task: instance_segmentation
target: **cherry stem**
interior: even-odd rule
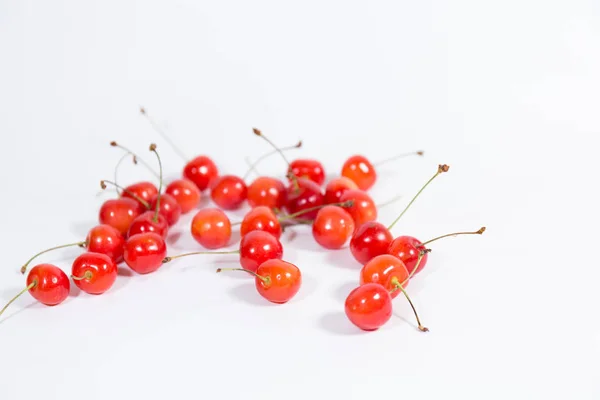
[[[423,257],[428,253],[431,252],[431,249],[424,249],[419,252],[419,255],[416,263],[415,266],[408,276],[405,281],[403,281],[401,285],[404,286],[413,276],[416,272],[421,262]]]
[[[106,189],[108,183],[118,189],[120,189],[142,204],[142,205],[148,209],[150,208],[150,206],[148,202],[147,202],[143,199],[132,192],[126,189],[114,182],[106,180],[101,180],[100,185],[102,189]]]
[[[78,281],[85,280],[89,280],[94,277],[92,272],[88,270],[89,271],[85,271],[84,275],[81,277],[79,277],[71,275],[71,278],[74,280]]]
[[[421,322],[416,309],[413,303],[405,289],[403,288],[401,284],[397,283],[396,284],[395,289],[399,290],[402,292],[409,303],[412,309],[418,324],[418,329],[423,332],[428,332],[429,330],[428,328],[423,326]]]
[[[156,223],[158,222],[158,218],[159,214],[160,206],[161,195],[163,182],[163,171],[161,159],[157,151],[156,150],[156,144],[152,143],[149,147],[149,150],[155,154],[157,158],[159,165],[159,171],[160,175],[159,180],[159,187],[156,202],[156,206],[155,213],[153,218],[153,222]]]
[[[23,294],[31,289],[37,285],[37,280],[35,280],[31,283],[25,288],[10,300],[0,311],[0,315],[2,315],[9,306],[18,298]]]
[[[32,257],[22,266],[20,270],[23,275],[26,271],[30,263],[36,258],[41,255],[51,251],[63,248],[71,247],[75,246],[84,247],[87,245],[87,241],[80,241],[82,242],[78,242],[57,246],[53,247],[42,251],[36,254]]]
[[[438,170],[417,193],[406,207],[402,212],[391,224],[388,228],[390,231],[393,227],[401,218],[427,186],[439,175],[444,172],[446,172],[449,170],[449,166],[444,164],[438,166]]]
[[[457,232],[444,235],[436,237],[427,241],[422,243],[421,246],[424,246],[440,239],[442,239],[448,237],[462,235],[473,235],[478,234],[480,235],[484,233],[486,229],[486,227],[482,227],[478,230],[473,232]]]
[[[113,178],[115,182],[118,182],[118,176],[117,178],[118,170],[121,164],[129,155],[130,154],[124,154],[119,160],[116,165],[114,171],[114,176]],[[116,189],[116,193],[119,195],[121,195],[121,193],[117,187]],[[133,156],[133,160],[134,164],[137,163],[135,156]]]
[[[145,108],[141,106],[140,113],[145,116],[150,123],[153,128],[171,147],[183,160],[187,162],[188,158],[170,139],[160,127],[154,121],[148,114]]]
[[[146,168],[157,178],[159,178],[159,174],[146,162],[135,153],[129,149],[127,147],[123,146],[115,141],[112,141],[110,144],[111,146],[119,148],[127,153],[123,156],[132,155],[134,164],[138,164],[138,160]],[[116,178],[116,173],[117,169],[116,167],[115,172],[115,182],[118,182]],[[122,159],[121,159],[117,165],[117,166],[121,163]]]
[[[195,255],[207,255],[211,254],[215,255],[224,254],[239,254],[240,250],[233,250],[229,251],[223,251],[193,252],[181,254],[174,256],[169,256],[164,258],[162,262],[163,263],[167,263],[175,259],[188,256]]]
[[[267,286],[271,284],[271,280],[270,276],[262,276],[258,274],[257,273],[246,269],[238,268],[219,268],[215,271],[218,273],[225,271],[243,271],[255,276],[257,278],[261,279],[264,283]]]
[[[273,150],[269,152],[264,154],[257,159],[252,163],[249,163],[249,169],[243,177],[242,179],[245,181],[252,171],[256,171],[256,173],[260,175],[256,169],[256,165],[257,165],[263,160],[278,152],[278,150]],[[280,149],[281,151],[285,151],[295,149],[302,147],[302,141],[300,141],[294,145],[290,146],[287,146]]]
[[[298,182],[298,177],[294,174],[290,163],[281,149],[275,145],[272,141],[262,134],[260,130],[253,128],[254,134],[262,138],[274,148],[282,157],[288,166],[288,171],[287,175],[292,181],[294,185],[295,191],[299,191],[300,188]]]
[[[277,219],[280,222],[294,218],[296,217],[313,211],[324,207],[329,205],[333,206],[346,207],[352,207],[354,203],[354,200],[347,200],[349,201],[321,205],[308,208],[291,214],[285,215]]]
[[[416,155],[423,156],[424,152],[425,151],[416,151],[412,152],[404,153],[385,159],[381,160],[373,164],[375,166],[380,166],[386,163],[397,160],[398,159],[404,158],[408,156]]]

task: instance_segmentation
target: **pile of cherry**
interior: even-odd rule
[[[228,270],[242,271],[254,277],[257,292],[268,301],[281,304],[287,302],[296,295],[302,285],[302,273],[296,265],[283,260],[283,247],[279,239],[286,224],[311,224],[314,240],[325,249],[341,249],[348,245],[353,256],[363,266],[359,273],[358,286],[347,295],[344,312],[352,323],[363,330],[376,330],[392,317],[392,300],[401,292],[409,302],[421,331],[426,331],[406,290],[410,280],[426,266],[431,243],[442,238],[464,234],[483,234],[485,227],[473,232],[458,232],[440,236],[424,242],[410,236],[393,237],[391,230],[425,188],[439,175],[449,170],[448,165],[439,165],[435,172],[396,219],[388,227],[377,221],[377,206],[367,192],[375,183],[377,176],[374,165],[365,156],[355,155],[347,159],[342,168],[340,177],[330,180],[323,189],[325,174],[321,162],[310,159],[298,159],[289,163],[283,152],[301,146],[301,142],[294,146],[279,148],[255,128],[254,133],[275,148],[270,154],[279,153],[287,164],[286,181],[261,175],[247,186],[244,178],[233,175],[220,175],[217,166],[209,157],[202,155],[188,161],[183,170],[183,177],[170,182],[163,191],[162,163],[154,143],[148,148],[156,156],[159,173],[143,162],[158,178],[159,186],[145,180],[123,187],[112,181],[101,181],[102,188],[112,185],[117,189],[117,198],[104,201],[99,211],[99,225],[92,227],[84,241],[49,248],[33,256],[20,268],[23,275],[29,269],[25,288],[0,311],[0,316],[15,299],[27,292],[44,305],[53,306],[62,303],[70,293],[71,281],[84,292],[98,296],[109,290],[118,278],[117,265],[123,263],[138,274],[152,273],[164,264],[185,256],[213,254],[239,254],[240,268],[218,268],[217,272]],[[178,223],[181,215],[196,211],[189,229],[195,241],[206,250],[168,256],[166,237],[171,227]],[[33,260],[44,253],[69,246],[78,246],[86,250],[73,261],[70,277],[55,265],[44,263],[29,267]],[[224,211],[240,209],[246,202],[252,207],[240,223],[232,223]],[[240,238],[239,249],[231,251],[217,251],[230,244],[233,226],[240,224]],[[204,191],[208,191],[215,206],[197,210]],[[122,149],[137,163],[141,158],[115,141],[111,145]]]

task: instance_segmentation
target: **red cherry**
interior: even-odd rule
[[[0,311],[1,316],[9,306],[19,297],[27,291],[37,300],[43,304],[49,306],[57,305],[64,301],[68,296],[70,291],[70,281],[66,274],[59,268],[50,264],[39,264],[32,268],[27,277],[26,282],[26,288],[11,299]]]
[[[251,207],[265,206],[274,209],[272,208],[282,209],[287,201],[287,190],[283,182],[277,179],[268,177],[259,177],[252,182],[248,188],[247,196],[248,202]]]
[[[158,193],[158,190],[154,184],[150,182],[142,181],[125,187],[121,195],[123,197],[127,198],[131,198],[138,201],[143,200],[141,203],[143,207],[147,209],[150,202]]]
[[[294,214],[310,208],[318,207],[324,204],[324,197],[320,187],[312,181],[307,179],[300,178],[291,183],[287,190],[287,201],[285,207],[289,214]],[[316,216],[319,209],[314,209],[314,210],[303,215],[303,217],[298,219],[313,220]]]
[[[239,248],[240,256],[240,263],[244,269],[256,272],[259,266],[265,261],[273,259],[281,259],[283,256],[283,247],[277,238],[267,232],[261,231],[252,231],[242,237]]]
[[[358,262],[363,265],[376,256],[386,253],[393,237],[388,228],[378,222],[372,221],[364,224],[357,228],[352,237],[350,244],[351,253]]]
[[[144,232],[132,236],[125,242],[124,258],[125,262],[131,269],[140,274],[146,274],[156,271],[162,264],[167,252],[167,248],[163,237],[156,233],[152,232]]]
[[[340,249],[348,242],[355,228],[355,224],[353,218],[346,210],[341,207],[332,205],[328,205],[319,210],[312,225],[312,232],[316,242],[326,249]]]
[[[88,252],[82,254],[75,259],[72,265],[72,269],[71,276],[75,284],[83,291],[90,294],[102,294],[112,287],[117,278],[117,266],[110,257],[99,253]]]
[[[239,177],[232,175],[225,175],[214,179],[211,183],[211,198],[213,202],[223,209],[228,210],[235,210],[240,208],[247,197],[247,187],[244,181]]]
[[[212,180],[218,176],[218,169],[215,163],[209,157],[201,155],[193,159],[187,163],[183,171],[183,176],[194,183],[200,191],[202,191],[208,188]]]
[[[386,290],[391,291],[397,287],[400,283],[405,289],[409,282],[409,273],[406,267],[402,261],[395,257],[387,254],[383,254],[375,257],[364,265],[360,272],[360,284],[362,285],[368,283],[377,283],[385,287]],[[400,291],[394,291],[391,295],[394,299]]]
[[[222,210],[215,208],[206,208],[199,211],[194,217],[191,224],[191,232],[194,239],[205,248],[210,249],[216,249],[226,246],[229,242],[231,238],[231,223],[228,217]]]
[[[347,190],[341,197],[340,201],[347,201],[354,200],[353,205],[346,210],[351,215],[354,220],[356,227],[359,227],[367,222],[375,221],[377,217],[377,208],[371,197],[365,192],[361,190]]]
[[[149,232],[153,232],[159,234],[165,239],[168,233],[169,227],[166,218],[162,214],[158,214],[154,211],[146,211],[135,219],[132,223],[128,231],[127,236],[129,238],[137,234]]]
[[[166,188],[165,193],[171,195],[181,207],[181,213],[185,214],[196,208],[199,205],[201,197],[201,193],[197,186],[191,180],[185,179],[177,179],[170,183]]]
[[[351,291],[345,301],[345,312],[349,320],[360,329],[367,331],[373,331],[378,329],[390,320],[392,313],[392,298],[388,291],[385,287],[377,283],[368,283],[358,287]]]
[[[128,198],[121,198],[117,199],[111,199],[104,202],[101,207],[99,213],[99,220],[100,224],[110,225],[119,231],[122,235],[126,235],[133,220],[139,216],[143,212],[140,208],[140,204],[135,200]]]
[[[90,252],[105,254],[112,259],[114,263],[119,264],[123,259],[123,255],[125,240],[118,230],[109,225],[97,225],[89,231],[85,242],[88,250]]]
[[[158,204],[160,207],[159,212],[165,219],[167,222],[168,226],[172,226],[177,223],[181,215],[181,207],[175,198],[171,195],[165,193],[160,196],[160,205],[158,203],[159,197],[155,196],[150,203],[150,208],[155,210]]]
[[[298,159],[290,162],[290,167],[293,175],[299,178],[303,178],[308,179],[314,182],[318,185],[322,185],[325,180],[325,174],[323,166],[319,161],[311,159]]]
[[[234,268],[236,269],[218,268],[217,273],[226,270],[244,271],[255,276],[255,283],[258,293],[267,300],[273,303],[282,304],[287,302],[296,295],[300,288],[302,280],[301,272],[296,265],[277,259],[271,259],[262,263],[255,272],[245,269]]]
[[[342,167],[341,175],[350,179],[356,183],[360,189],[366,191],[373,186],[377,178],[377,176],[374,165],[365,157],[361,155],[353,155],[346,160]],[[405,153],[379,162],[375,165],[379,166],[388,162],[411,155],[423,155],[423,151],[416,151],[418,152]]]
[[[281,225],[277,217],[271,209],[265,206],[258,206],[249,211],[244,218],[241,224],[240,231],[242,237],[252,231],[258,230],[267,232],[279,239],[282,233]]]
[[[351,179],[344,177],[340,177],[332,180],[326,185],[325,190],[325,203],[328,204],[339,202],[341,201],[341,198],[344,193],[349,190],[355,190],[359,188]]]

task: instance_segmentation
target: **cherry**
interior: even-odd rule
[[[87,246],[87,250],[91,252],[104,254],[108,256],[117,264],[123,261],[123,255],[125,240],[118,230],[109,225],[97,225],[89,231],[85,242]]]
[[[86,252],[77,257],[73,262],[71,276],[74,281],[75,285],[85,292],[91,294],[102,294],[112,287],[117,277],[117,265],[113,262],[111,258],[103,254],[90,252]]]
[[[191,233],[193,237],[199,244],[208,249],[215,249],[223,247],[227,245],[231,238],[231,224],[230,220],[224,212],[217,208],[206,208],[199,211],[194,217],[191,223]]]
[[[187,179],[178,179],[171,182],[166,188],[165,193],[173,197],[181,207],[181,213],[185,214],[196,208],[199,205],[201,197],[201,193],[195,183]]]
[[[368,283],[357,287],[351,291],[345,301],[345,312],[349,320],[355,325],[361,329],[367,331],[373,331],[378,329],[390,320],[392,313],[392,299],[388,290],[383,286],[377,283]]]
[[[340,177],[331,180],[325,187],[325,193],[324,200],[326,204],[335,203],[341,201],[341,198],[344,193],[349,190],[354,190],[358,189],[358,185],[348,178],[344,177]]]
[[[265,206],[271,208],[283,209],[287,201],[287,190],[283,182],[279,179],[268,177],[258,177],[248,186],[247,197],[248,202],[251,207]]]
[[[131,198],[140,202],[144,208],[148,208],[151,200],[158,195],[158,190],[154,184],[146,181],[135,183],[124,188],[122,195],[122,197],[126,197]],[[140,199],[144,201],[142,203]]]
[[[427,186],[439,175],[449,170],[449,166],[444,164],[438,166],[437,172],[431,177],[412,199],[399,216],[387,227],[378,222],[372,221],[364,224],[356,229],[350,242],[351,253],[357,261],[363,265],[376,256],[387,253],[393,237],[390,231],[393,227],[401,218]]]
[[[271,259],[281,259],[283,255],[283,247],[277,238],[270,234],[264,231],[250,231],[247,235],[243,236],[240,242],[239,250],[204,252],[193,252],[167,257],[163,260],[163,264],[169,262],[175,259],[192,255],[223,254],[240,254],[240,263],[243,268],[251,271],[256,272],[259,266],[264,262]]]
[[[216,272],[221,272],[226,270],[235,271],[243,271],[255,276],[255,283],[258,293],[267,300],[273,303],[282,304],[287,302],[296,295],[300,288],[302,280],[301,272],[299,268],[295,265],[285,261],[277,259],[272,259],[264,262],[257,268],[256,272],[250,270],[238,268],[219,268]]]
[[[379,162],[375,164],[373,164],[365,157],[361,155],[354,155],[348,158],[343,165],[341,175],[350,179],[358,185],[358,188],[365,191],[371,188],[375,183],[377,176],[375,169],[375,167],[396,159],[411,155],[417,155],[421,156],[425,153],[421,151],[417,151],[396,156]]]
[[[359,227],[365,223],[376,220],[378,212],[377,211],[377,207],[371,197],[365,192],[361,190],[347,190],[340,198],[341,201],[346,201],[353,200],[353,206],[347,209],[347,211],[353,218],[356,227]]]
[[[124,253],[124,259],[126,263],[131,269],[140,274],[146,274],[156,271],[162,264],[163,259],[166,257],[167,248],[163,237],[156,233],[152,232],[146,232],[134,235],[128,238],[125,244]]]
[[[24,289],[9,301],[0,311],[1,316],[9,306],[19,297],[27,291],[38,301],[47,306],[54,306],[60,304],[68,297],[70,290],[70,282],[68,276],[59,268],[50,264],[39,264],[32,268],[27,277],[26,282],[26,288]]]
[[[180,218],[182,210],[181,206],[176,199],[171,194],[164,193],[160,196],[160,200],[158,195],[153,198],[150,203],[150,207],[154,209],[159,205],[159,214],[163,216],[167,222],[168,226],[172,226],[176,224]]]
[[[119,231],[122,235],[126,235],[133,220],[139,216],[143,212],[140,208],[140,204],[135,200],[128,198],[121,198],[117,199],[110,199],[104,202],[101,207],[99,213],[99,220],[100,224],[110,225]]]
[[[346,244],[352,235],[355,228],[354,220],[347,210],[334,205],[327,205],[319,210],[312,225],[312,234],[318,244],[327,249],[340,249]]]
[[[325,174],[323,166],[319,161],[311,159],[298,159],[291,162],[290,166],[292,173],[294,176],[308,179],[314,182],[318,185],[322,185],[325,180]]]
[[[210,184],[211,190],[211,198],[213,202],[223,209],[228,210],[235,210],[240,208],[247,197],[247,187],[243,179],[234,175],[224,175],[214,179]]]
[[[124,188],[116,183],[112,181],[106,180],[101,180],[100,185],[103,190],[107,188],[107,185],[113,185],[119,192],[119,188],[122,192],[121,197],[123,199],[130,199],[136,201],[138,208],[139,214],[150,208],[150,206],[148,202],[134,193],[127,190],[129,189]]]
[[[313,209],[313,211],[304,214],[302,220],[313,220],[319,211],[314,207],[318,207],[324,204],[324,197],[320,187],[312,181],[307,179],[299,178],[294,183],[287,188],[287,201],[284,208],[290,213],[293,214],[309,209]]]
[[[444,235],[422,242],[415,238],[410,236],[402,236],[398,237],[391,242],[388,248],[387,253],[397,258],[403,262],[410,274],[415,274],[421,271],[425,266],[428,258],[426,252],[420,263],[418,263],[418,258],[421,251],[428,250],[425,246],[437,240],[451,236],[481,234],[487,229],[483,227],[478,230],[473,232],[458,232]]]

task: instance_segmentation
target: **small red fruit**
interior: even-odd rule
[[[124,258],[125,262],[131,269],[140,274],[146,274],[156,271],[162,264],[167,252],[167,248],[163,237],[158,234],[150,232],[136,234],[130,237],[125,243]]]
[[[287,189],[287,201],[285,207],[288,213],[295,214],[307,209],[318,207],[324,204],[324,197],[320,187],[312,181],[307,179],[300,178],[295,181],[293,181]],[[318,209],[314,209],[313,211],[305,213],[299,220],[313,220],[316,216],[318,212]]]
[[[357,228],[352,237],[350,244],[351,253],[358,262],[363,265],[376,256],[386,253],[393,238],[393,237],[388,228],[379,222],[371,221],[373,222],[368,222]]]
[[[341,201],[341,198],[344,193],[349,190],[355,190],[359,189],[357,185],[351,179],[344,177],[340,177],[332,180],[326,185],[325,190],[325,203],[328,204],[339,202]]]
[[[125,187],[121,195],[124,198],[130,198],[140,202],[141,205],[145,208],[147,208],[149,202],[158,194],[158,190],[154,184],[146,181],[142,181]],[[140,199],[144,201],[142,203]]]
[[[377,208],[371,197],[365,192],[361,190],[347,190],[341,197],[340,201],[348,201],[353,200],[353,205],[346,210],[351,215],[354,220],[356,228],[368,222],[375,221],[377,218]]]
[[[259,177],[252,182],[248,188],[247,196],[248,202],[251,207],[265,206],[274,209],[274,208],[281,209],[284,207],[287,200],[287,189],[282,181],[271,177]]]
[[[202,191],[208,188],[212,180],[218,176],[218,169],[215,163],[209,157],[201,155],[188,162],[184,168],[183,172],[183,176],[194,183],[200,191]]]
[[[123,261],[123,255],[125,239],[118,230],[109,225],[97,225],[89,231],[85,242],[88,251],[91,252],[104,254],[108,256],[117,264]]]
[[[191,180],[185,179],[178,179],[171,182],[166,188],[165,193],[171,195],[181,207],[181,213],[185,214],[198,207],[201,197],[201,193],[197,186]]]
[[[353,218],[346,210],[341,207],[332,205],[328,205],[319,210],[312,225],[312,234],[318,244],[327,249],[340,249],[345,245],[351,237],[355,228],[355,224]]]
[[[169,227],[175,225],[178,221],[181,215],[181,207],[175,198],[171,195],[165,193],[160,196],[160,203],[158,202],[159,196],[155,196],[150,203],[150,208],[155,210],[158,205],[160,207],[159,212],[165,219]]]
[[[247,197],[247,187],[244,181],[239,177],[232,175],[225,175],[214,179],[210,184],[211,190],[211,198],[213,202],[223,209],[228,210],[235,210],[240,208],[243,204]]]
[[[368,283],[377,283],[383,286],[389,291],[394,290],[399,283],[405,289],[409,282],[409,273],[406,267],[402,261],[395,257],[387,254],[383,254],[375,257],[363,266],[360,272],[360,284],[362,285]],[[391,295],[394,299],[400,291],[394,291]]]
[[[281,259],[283,256],[283,247],[277,238],[267,232],[261,231],[252,231],[242,237],[239,248],[240,256],[240,263],[244,269],[256,272],[259,266],[267,260],[276,259]]]
[[[352,290],[346,299],[345,304],[345,312],[349,320],[360,329],[367,331],[373,331],[378,329],[390,320],[392,313],[392,298],[388,291],[385,287],[377,283],[366,283]]]
[[[215,249],[223,247],[227,245],[231,238],[231,224],[230,220],[222,210],[215,208],[206,208],[199,211],[194,217],[191,224],[191,232],[193,237],[199,244],[208,249]]]
[[[249,211],[244,218],[241,224],[240,231],[242,237],[254,230],[259,230],[267,232],[279,239],[282,233],[282,228],[277,216],[273,212],[271,209],[265,206],[258,206]]]
[[[117,199],[111,199],[104,202],[99,211],[99,223],[109,225],[118,230],[122,235],[126,235],[133,220],[139,216],[143,212],[140,208],[140,204],[135,200],[128,198],[121,198]]]
[[[86,252],[77,257],[73,262],[71,276],[74,281],[75,285],[85,292],[91,294],[102,294],[112,287],[117,278],[117,265],[113,262],[111,258],[103,254],[90,252]]]
[[[325,172],[323,166],[319,161],[311,159],[298,159],[290,162],[290,167],[293,175],[299,178],[303,178],[308,179],[314,182],[318,185],[321,186],[325,180]]]

